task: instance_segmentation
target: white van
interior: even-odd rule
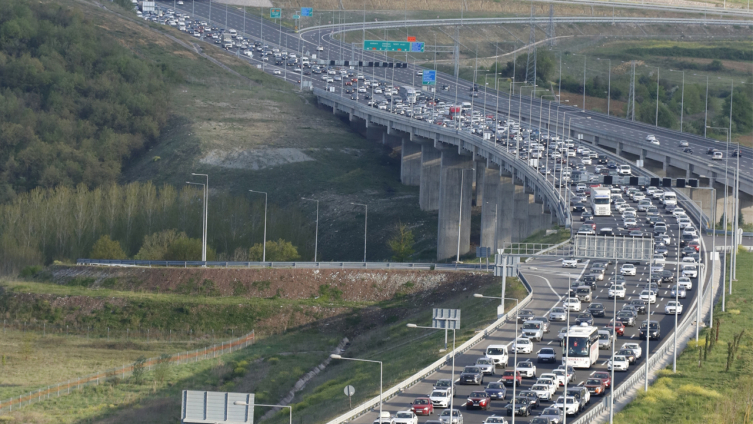
[[[507,367],[509,357],[508,356],[507,345],[488,345],[485,352],[485,357],[493,361],[496,367],[497,366]]]
[[[234,29],[230,29],[229,32],[232,37],[235,37],[237,35],[237,31]]]
[[[472,104],[469,102],[462,102],[461,105],[461,110],[466,111],[466,110],[470,110],[472,108]]]
[[[631,167],[628,165],[620,165],[618,169],[618,174],[621,175],[631,175]]]
[[[677,197],[675,192],[669,191],[665,191],[662,198],[662,202],[664,206],[673,205],[677,206]]]

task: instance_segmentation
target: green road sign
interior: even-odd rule
[[[295,20],[300,19],[300,15],[293,15],[293,19]]]
[[[281,9],[279,8],[271,8],[270,11],[270,18],[274,19],[278,19],[281,18]]]
[[[406,41],[391,41],[369,40],[364,40],[364,50],[377,51],[410,51],[411,43]]]

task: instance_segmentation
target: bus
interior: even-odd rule
[[[593,326],[572,326],[569,331],[569,336],[566,338],[568,347],[566,351],[566,356],[563,352],[563,365],[567,360],[567,365],[577,368],[589,368],[597,362],[599,357],[599,341],[598,328]]]
[[[592,211],[594,216],[611,216],[611,190],[608,188],[591,188],[591,205]]]

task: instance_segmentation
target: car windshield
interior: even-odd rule
[[[436,384],[437,387],[449,387],[450,385],[450,381],[448,380],[439,380]]]
[[[555,353],[553,349],[548,348],[544,348],[540,350],[541,355],[542,354],[553,354]]]
[[[506,350],[502,348],[488,348],[487,350],[487,354],[492,355],[501,355],[506,353]]]
[[[553,415],[560,415],[560,410],[556,408],[546,408],[542,413],[542,415],[548,415],[546,416]]]
[[[428,400],[424,399],[418,399],[414,401],[414,405],[425,405],[429,403]]]
[[[542,385],[534,385],[531,390],[538,391],[547,391],[548,389],[546,386]]]
[[[519,362],[517,365],[518,368],[528,368],[532,367],[532,363],[528,362]]]
[[[491,363],[491,361],[487,359],[482,359],[484,358],[477,360],[477,365],[490,365]]]
[[[569,337],[568,344],[568,357],[589,357],[588,341],[588,337]]]
[[[479,373],[480,371],[481,370],[477,367],[465,367],[464,372],[467,373]]]
[[[603,340],[608,340],[610,337],[611,336],[607,333],[599,333],[599,338]]]
[[[487,388],[492,389],[503,389],[504,387],[505,386],[501,383],[489,383],[487,387]]]
[[[505,419],[493,417],[489,417],[485,422],[486,423],[506,423]]]
[[[486,397],[486,393],[484,392],[477,391],[475,392],[470,393],[469,397]]]
[[[441,415],[444,416],[449,416],[451,412],[450,410],[444,410]],[[452,416],[458,416],[459,412],[457,410],[453,410],[452,412]]]
[[[433,397],[445,397],[447,396],[447,392],[443,391],[435,391],[430,395]]]
[[[538,329],[540,328],[540,324],[536,323],[527,323],[523,325],[523,329]]]
[[[658,326],[658,324],[654,322],[653,321],[650,325],[651,329],[656,329]],[[643,329],[645,329],[647,326],[647,324],[645,323],[643,323],[640,328]]]
[[[586,384],[591,385],[599,385],[601,384],[601,380],[597,379],[591,379],[587,380]]]
[[[396,414],[396,418],[412,418],[413,416],[413,414],[412,413],[404,412],[399,412]]]
[[[515,371],[504,371],[503,376],[509,376],[509,377],[513,376],[514,372]]]

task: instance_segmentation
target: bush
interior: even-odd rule
[[[157,360],[154,370],[154,380],[160,384],[169,378],[170,374],[170,363],[171,355],[167,354],[162,354]]]
[[[23,269],[19,275],[22,278],[32,278],[38,274],[43,268],[44,267],[37,265],[33,265],[35,266],[28,266]]]
[[[144,373],[144,369],[147,358],[143,356],[139,356],[135,361],[133,365],[132,377],[135,384],[141,384],[143,381]]]
[[[169,246],[165,254],[164,260],[189,261],[201,261],[202,244],[202,240],[197,238],[195,239],[185,237],[187,238],[179,238],[173,241]],[[216,257],[216,251],[209,246],[207,246],[207,261],[213,261]]]
[[[120,244],[118,241],[111,240],[109,235],[103,235],[93,245],[90,255],[90,259],[126,259],[127,257]]]
[[[289,242],[282,239],[277,240],[279,241],[268,241],[266,244],[266,261],[280,262],[289,261],[294,261],[300,259],[297,248]],[[249,261],[263,261],[263,244],[258,243],[249,249]]]
[[[169,229],[144,236],[144,240],[140,249],[134,258],[134,259],[145,260],[164,260],[170,247],[176,240],[189,238],[188,237],[185,232],[179,232],[174,229]]]

